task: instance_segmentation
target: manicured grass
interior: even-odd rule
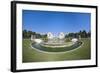
[[[90,44],[90,39],[88,38],[83,38],[80,40],[84,43],[83,44],[81,47],[76,49],[72,51],[69,51],[65,53],[58,53],[54,54],[50,53],[44,53],[36,50],[31,47],[30,45],[32,42],[28,39],[23,39],[23,52],[22,50],[23,61],[24,63],[31,62],[43,62],[47,61],[45,62],[50,61],[57,61],[72,60],[81,60],[90,59],[91,57],[91,51],[90,53],[91,49]]]

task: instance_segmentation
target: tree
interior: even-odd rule
[[[47,34],[43,34],[45,35],[42,35],[42,39],[46,42],[48,41]]]
[[[79,34],[81,38],[82,36],[82,31],[80,29]]]
[[[82,33],[82,38],[87,38],[87,34],[85,30],[83,30]]]
[[[28,31],[27,34],[27,38],[30,38],[32,34],[32,31]]]
[[[87,34],[88,37],[91,37],[91,33],[90,30]]]
[[[79,38],[79,36],[83,38],[91,37],[91,32],[89,31],[90,32],[86,32],[86,30],[80,30],[79,32],[71,33],[65,35],[65,38],[70,38],[68,37],[73,38]]]
[[[27,38],[27,30],[23,30],[23,38]]]
[[[23,30],[23,38],[30,38],[32,34],[33,35],[36,35],[36,32],[29,31],[25,30]]]
[[[38,33],[36,33],[36,38],[41,38],[42,36]]]

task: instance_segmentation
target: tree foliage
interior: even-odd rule
[[[79,32],[73,33],[69,33],[65,35],[65,38],[69,38],[67,37],[73,38],[77,38],[81,37],[82,38],[86,38],[91,37],[91,32],[89,32],[91,31],[87,32],[84,30],[80,30]],[[30,38],[32,34],[33,35],[36,37],[34,38],[41,38],[47,40],[47,34],[41,34],[31,31],[23,30],[23,38]]]
[[[66,34],[65,38],[66,37],[75,38],[79,38],[79,36],[82,38],[86,38],[91,37],[91,32],[89,31],[90,32],[86,32],[84,29],[83,31],[81,30],[78,32],[74,33],[70,33]]]
[[[35,38],[43,38],[47,36],[46,34],[44,35],[42,35],[38,33],[30,31],[24,30],[23,31],[23,38],[30,38],[32,34],[33,36],[34,34]]]

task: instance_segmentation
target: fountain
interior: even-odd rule
[[[46,42],[44,42],[40,45],[47,47],[65,47],[66,45],[65,41],[64,40],[65,36],[64,33],[61,32],[58,37],[54,37],[52,33],[50,31],[47,35],[48,41]]]
[[[63,32],[60,33],[58,37],[54,37],[52,33],[50,31],[47,35],[48,41],[48,43],[55,43],[53,44],[61,43],[59,44],[64,43],[64,40],[65,36]]]
[[[34,40],[36,44],[32,43],[32,47],[33,47],[40,50],[50,52],[59,52],[68,51],[76,48],[82,44],[82,42],[79,42],[78,39],[74,38],[69,42],[66,42],[65,40],[65,36],[63,32],[60,32],[59,36],[58,37],[52,36],[54,35],[50,32],[48,32],[47,35],[48,41],[46,41],[46,42],[40,39],[34,39]],[[32,37],[33,37],[32,35],[31,39],[32,41]],[[39,42],[39,43],[38,44],[38,42]]]

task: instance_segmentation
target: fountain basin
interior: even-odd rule
[[[70,45],[65,44],[61,45],[56,44],[56,47],[55,44],[51,44],[47,45],[49,44],[45,45],[47,44],[43,44],[41,43],[42,44],[33,43],[31,44],[33,48],[37,49],[41,51],[48,52],[63,52],[73,50],[77,48],[82,45],[82,42],[79,41],[75,43],[71,43]]]
[[[66,47],[70,46],[74,44],[73,42],[70,42],[66,43],[44,43],[40,44],[41,46],[46,47],[55,48]]]

